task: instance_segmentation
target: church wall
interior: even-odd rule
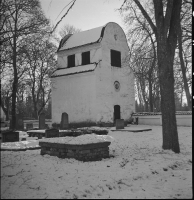
[[[91,63],[98,62],[101,58],[101,53],[100,44],[92,44],[94,45],[90,45],[76,48],[70,49],[72,50],[58,52],[58,56],[57,60],[58,64],[58,68],[67,68],[67,56],[74,54],[75,54],[75,66],[78,66],[82,64],[82,61],[81,54],[86,51],[90,51],[90,55]]]
[[[97,69],[95,70],[96,74],[96,85],[97,97],[96,102],[97,122],[103,122],[108,123],[113,122],[114,105],[120,105],[121,111],[121,118],[127,121],[130,117],[132,112],[135,112],[135,107],[134,84],[134,78],[132,70],[129,67],[128,63],[124,62],[128,52],[128,48],[125,35],[123,31],[117,24],[113,23],[109,23],[105,29],[104,35],[103,39],[101,43],[102,49],[102,61]],[[116,50],[121,52],[122,68],[111,66],[111,58],[110,51],[111,49]],[[114,84],[115,81],[119,81],[120,85],[120,90],[115,92]],[[115,40],[114,35],[117,35],[117,40]]]
[[[58,77],[52,78],[52,123],[60,123],[62,113],[65,112],[69,115],[69,123],[82,122],[86,123],[89,122],[96,122],[96,105],[95,76],[94,72],[86,72],[77,74]],[[75,65],[80,68],[83,66],[78,66],[82,64],[81,52],[90,51],[90,59],[91,63],[97,63],[102,59],[101,49],[99,44],[95,44],[76,48],[66,51],[58,52],[58,68],[67,68],[67,56],[70,55],[75,54]]]
[[[65,112],[68,114],[69,118],[69,123],[82,122],[95,122],[96,119],[95,116],[96,111],[95,110],[96,94],[94,89],[95,87],[95,77],[94,72],[89,72],[85,73],[77,74],[53,78],[52,79],[52,123],[60,123],[62,113]]]
[[[69,115],[69,122],[72,123],[90,122],[105,123],[113,123],[114,119],[114,105],[120,105],[121,111],[121,119],[127,120],[131,117],[131,113],[135,111],[134,77],[133,73],[128,64],[125,60],[129,50],[127,43],[126,37],[120,26],[115,23],[108,23],[105,28],[103,38],[101,42],[97,44],[90,45],[79,47],[72,49],[58,52],[58,68],[67,68],[67,56],[70,55],[75,54],[75,65],[81,67],[81,52],[90,51],[90,57],[91,63],[98,63],[95,71],[76,74],[52,78],[52,123],[60,123],[62,113],[65,112]],[[111,66],[111,55],[110,50],[112,49],[121,52],[122,67],[117,67]],[[115,80],[120,83],[120,90],[116,92],[114,85]]]

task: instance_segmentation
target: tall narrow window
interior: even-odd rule
[[[121,119],[120,106],[121,105],[114,105],[114,122],[116,122],[116,119]]]
[[[82,55],[82,65],[85,65],[90,64],[90,51],[86,52],[83,52]]]
[[[68,69],[70,67],[74,67],[75,65],[75,54],[71,55],[69,55],[68,58]]]
[[[111,50],[111,66],[120,67],[121,67],[121,52],[113,50]]]

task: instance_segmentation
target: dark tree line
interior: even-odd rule
[[[1,106],[6,115],[6,120],[11,120],[11,128],[15,130],[16,124],[16,117],[21,117],[25,119],[37,119],[41,112],[45,112],[47,118],[51,118],[51,90],[50,75],[57,65],[56,56],[57,47],[60,40],[55,34],[55,30],[57,26],[62,20],[59,21],[54,28],[50,26],[50,22],[45,16],[42,10],[39,0],[2,0],[0,9],[1,21],[0,25],[1,29],[0,35],[1,37],[1,58],[0,62],[1,66]],[[69,24],[65,24],[59,33],[62,38],[67,34],[81,31]],[[75,1],[70,6],[70,7],[63,17],[66,16]]]
[[[49,82],[46,83],[43,73],[49,75],[51,67],[55,67],[54,60],[54,56],[53,54],[55,46],[50,40],[51,35],[49,33],[51,29],[49,23],[49,21],[45,16],[41,8],[40,2],[37,0],[1,0],[1,29],[0,35],[1,37],[1,82],[2,88],[1,105],[6,114],[7,120],[11,114],[11,128],[15,130],[16,124],[16,114],[21,113],[24,100],[26,99],[27,91],[31,92],[30,96],[34,96],[31,88],[30,73],[31,61],[36,58],[36,70],[32,72],[34,76],[39,77],[34,81],[39,85],[37,101],[42,100],[39,112],[46,105],[45,96],[49,96],[49,92],[44,90],[44,88],[48,87]],[[37,51],[38,58],[32,55],[33,51]],[[38,113],[33,117],[37,118]],[[34,45],[34,49],[29,47]]]

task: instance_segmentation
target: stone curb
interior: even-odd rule
[[[21,151],[32,150],[41,149],[41,147],[30,147],[28,148],[0,148],[0,151]]]

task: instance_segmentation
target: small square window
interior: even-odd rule
[[[74,67],[75,65],[75,54],[71,55],[69,55],[68,58],[68,69],[70,67]]]
[[[113,50],[111,50],[111,66],[120,67],[121,67],[121,52]]]
[[[85,65],[90,64],[90,51],[86,52],[83,52],[82,55],[82,65]]]

